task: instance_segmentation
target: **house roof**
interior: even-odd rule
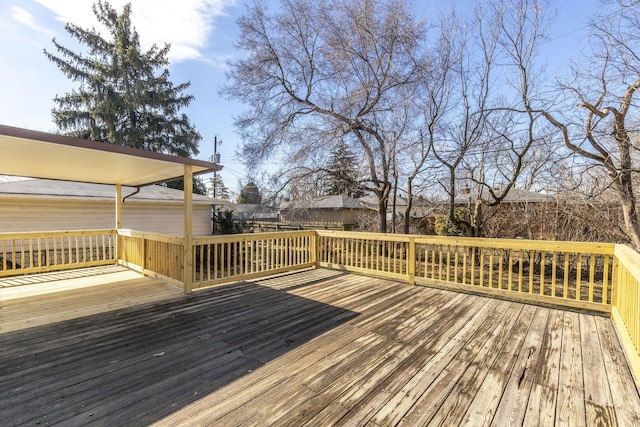
[[[224,207],[224,210],[229,210],[233,212],[233,217],[237,219],[250,219],[259,220],[278,219],[278,210],[271,206],[256,204],[229,204]]]
[[[506,196],[501,203],[510,203],[523,202],[534,203],[555,201],[557,199],[553,195],[516,188],[511,188]],[[492,199],[488,191],[485,191],[479,195],[477,192],[473,192],[466,194],[462,194],[456,197],[454,201],[457,204],[473,203],[480,198],[486,201],[491,201]]]
[[[374,195],[368,195],[358,199],[367,206],[373,209],[378,209],[379,203],[378,197]],[[418,195],[414,195],[412,200],[412,204],[413,208],[421,206],[426,207],[432,206],[434,202]],[[396,206],[399,207],[406,207],[408,204],[408,200],[406,197],[398,196],[395,198]],[[388,205],[390,207],[393,201],[393,197],[389,196]]]
[[[331,209],[335,210],[342,209],[369,209],[360,199],[356,199],[352,197],[343,195],[330,195],[308,200],[292,201],[286,201],[281,203],[280,208],[282,210],[305,209]]]
[[[228,210],[232,210],[235,212],[251,213],[270,214],[277,214],[277,209],[271,206],[259,204],[244,204],[230,203],[224,208]]]
[[[0,174],[29,177],[104,184],[118,184],[135,187],[182,178],[185,165],[190,165],[194,174],[217,171],[223,169],[220,165],[200,160],[186,158],[99,142],[13,127],[0,125]]]
[[[6,177],[0,176],[0,200],[4,197],[11,197],[30,198],[28,197],[61,199],[114,200],[115,192],[112,185],[30,178],[13,179]],[[139,192],[126,199],[131,201],[146,202],[163,202],[184,203],[183,191],[156,185],[149,186],[141,187]],[[222,205],[228,202],[200,195],[193,194],[193,204]],[[123,197],[135,192],[135,187],[123,187],[122,192]]]

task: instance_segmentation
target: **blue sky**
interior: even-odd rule
[[[133,22],[140,35],[142,45],[171,43],[171,79],[175,84],[191,81],[189,93],[195,96],[195,100],[186,112],[203,137],[198,158],[207,159],[212,155],[214,133],[223,141],[219,149],[224,170],[221,174],[228,188],[235,192],[240,182],[247,183],[247,173],[235,153],[240,141],[233,126],[233,116],[241,112],[244,106],[228,102],[218,95],[219,87],[225,83],[224,71],[227,61],[238,56],[233,45],[237,34],[236,21],[245,9],[243,0],[130,0],[133,8]],[[94,26],[90,0],[0,0],[0,26],[2,33],[0,39],[0,80],[2,84],[2,101],[0,105],[0,124],[52,132],[56,130],[51,118],[52,99],[71,90],[75,85],[61,73],[57,67],[46,59],[42,51],[46,49],[55,52],[51,41],[54,37],[66,47],[76,46],[64,29],[65,22],[72,22],[85,28]],[[588,18],[596,9],[597,0],[557,0],[554,7],[558,9],[557,20],[549,35],[551,41],[546,44],[546,54],[551,65],[550,71],[555,72],[560,61],[577,53],[578,38]],[[416,0],[419,15],[425,15],[438,8],[445,8],[453,2],[460,9],[469,8],[470,0]],[[110,3],[120,10],[127,0],[111,0]]]

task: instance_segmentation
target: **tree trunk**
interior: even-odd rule
[[[387,182],[381,191],[376,190],[376,195],[378,198],[379,224],[379,233],[387,233],[387,211],[388,203],[391,187],[389,183]]]
[[[384,203],[381,199],[378,206],[379,210],[379,232],[382,233],[386,233],[387,231],[387,222],[386,218],[387,212],[386,214],[387,204],[385,200]]]
[[[413,199],[412,194],[412,178],[409,177],[407,187],[407,204],[406,209],[404,215],[404,231],[403,229],[404,234],[409,234],[410,230],[410,211],[411,213]]]
[[[483,203],[478,199],[473,205],[473,212],[470,208],[469,217],[469,225],[468,229],[466,233],[468,237],[479,237],[481,236],[483,221]]]
[[[397,184],[398,180],[397,177],[397,173],[394,173],[394,181],[395,179],[393,191],[392,208],[392,233],[395,234],[396,232],[397,226],[396,222],[397,200]]]
[[[622,207],[624,223],[629,238],[633,247],[636,251],[640,251],[640,220],[636,206],[636,200],[632,185],[631,172],[627,170],[623,170],[614,182],[614,187],[616,191]]]

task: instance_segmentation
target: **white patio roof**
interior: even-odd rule
[[[0,174],[102,184],[117,184],[134,187],[172,180],[184,177],[184,165],[191,165],[194,175],[221,170],[221,166],[210,162],[163,154],[82,139],[0,125]]]

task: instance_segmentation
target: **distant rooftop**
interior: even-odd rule
[[[302,200],[286,201],[281,203],[280,208],[285,210],[302,209],[368,209],[368,206],[359,199],[344,195],[332,195],[306,200]]]
[[[104,200],[113,200],[115,196],[114,186],[110,185],[31,178],[19,178],[0,175],[0,196],[56,198]],[[132,201],[167,202],[182,203],[184,199],[183,191],[157,185],[141,187],[139,192],[128,199]],[[227,204],[228,202],[197,194],[193,194],[193,202],[197,204]],[[132,187],[123,187],[122,192],[123,197],[137,190]]]

